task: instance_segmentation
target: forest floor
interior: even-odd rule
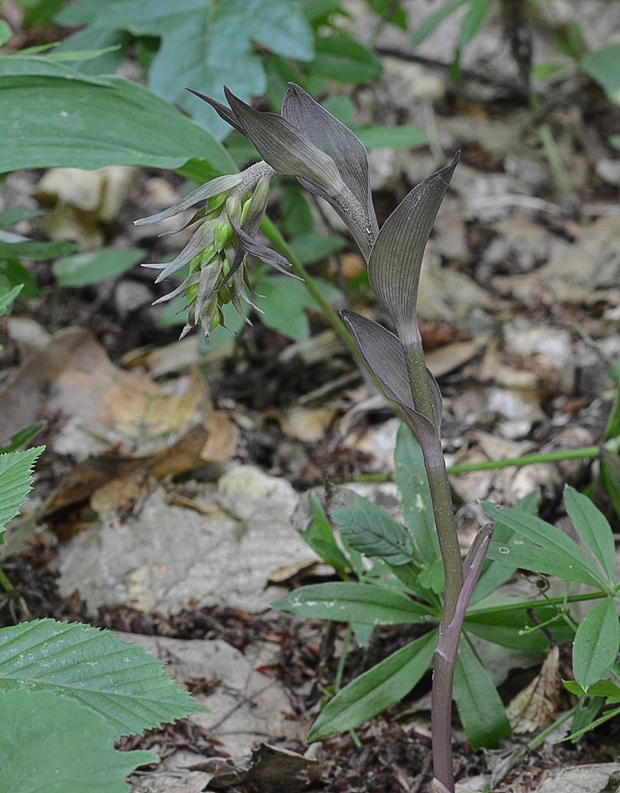
[[[330,481],[357,482],[360,492],[394,512],[397,508],[392,459],[398,422],[316,311],[308,311],[310,336],[296,343],[257,321],[203,353],[195,334],[178,343],[179,326],[162,327],[152,271],[135,267],[120,277],[77,289],[59,289],[48,262],[30,264],[43,297],[18,302],[12,316],[1,319],[2,436],[43,417],[48,423],[35,441],[48,446],[37,468],[35,489],[23,515],[9,530],[1,562],[17,593],[0,603],[0,625],[43,616],[79,620],[118,631],[168,662],[170,671],[212,711],[123,742],[124,748],[155,748],[163,762],[134,776],[135,793],[227,789],[234,793],[305,790],[344,793],[429,793],[431,781],[429,675],[397,705],[350,733],[309,745],[304,738],[336,673],[346,628],[318,620],[300,620],[269,610],[269,603],[301,583],[334,580],[334,571],[317,559],[292,527],[306,493]],[[586,77],[574,73],[542,94],[542,107],[571,184],[559,186],[546,158],[502,35],[492,27],[469,52],[458,81],[449,82],[450,44],[430,41],[421,58],[410,58],[396,34],[386,33],[376,45],[384,60],[384,78],[351,92],[363,123],[419,124],[433,140],[431,147],[370,152],[373,188],[380,224],[413,186],[461,150],[463,154],[425,254],[419,313],[428,362],[444,393],[444,448],[449,465],[599,444],[614,393],[608,365],[620,359],[620,160],[608,140],[620,131],[620,113]],[[56,204],[46,234],[70,222],[81,246],[142,247],[154,262],[184,244],[184,233],[158,239],[159,227],[133,227],[132,221],[174,203],[184,185],[179,177],[154,170],[118,169],[114,178],[128,186],[111,221],[76,211],[69,187],[64,192],[42,172],[12,173],[0,187],[0,209]],[[554,781],[551,772],[616,761],[620,726],[615,719],[577,743],[554,743],[558,734],[528,749],[543,720],[491,752],[472,752],[455,715],[455,770],[463,790],[531,791],[608,790],[606,778]],[[562,525],[562,487],[592,482],[595,460],[573,460],[451,476],[460,540],[466,549],[481,519],[479,498],[511,505],[537,487],[541,492],[541,516]],[[360,256],[349,251],[312,266],[311,271],[342,289],[344,302],[381,321],[387,320],[367,290]],[[377,628],[365,648],[352,644],[344,668],[344,684],[412,639],[412,627]],[[542,660],[512,655],[495,660],[493,676],[506,703],[536,678]],[[556,676],[570,675],[570,648],[561,647]],[[322,208],[316,224],[327,233],[343,233]],[[554,696],[551,720],[571,706],[568,694]],[[145,429],[156,402],[160,424],[155,433]],[[73,191],[99,190],[87,173]],[[18,232],[42,238],[41,228],[27,221]],[[525,585],[524,598],[536,594],[536,582]]]

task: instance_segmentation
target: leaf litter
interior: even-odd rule
[[[271,686],[261,729],[272,734],[251,738],[233,762],[221,739],[225,722],[213,729],[226,706],[212,706],[214,721],[182,724],[142,739],[171,754],[165,789],[202,790],[208,784],[237,790],[283,788],[263,771],[275,754],[277,768],[290,768],[278,752],[295,752],[294,768],[317,772],[316,758],[305,758],[304,728],[321,699],[321,685],[330,685],[341,648],[342,628],[305,625],[265,610],[285,582],[277,571],[292,564],[303,576],[317,572],[307,548],[287,528],[298,488],[320,485],[324,479],[391,471],[391,412],[354,372],[333,340],[331,346],[317,335],[299,345],[286,344],[259,325],[231,343],[236,358],[212,358],[206,382],[190,366],[200,361],[196,343],[159,352],[174,336],[154,332],[149,313],[140,314],[149,332],[140,323],[89,312],[91,290],[66,302],[69,322],[84,316],[106,350],[84,331],[60,331],[50,347],[22,344],[15,324],[2,354],[15,373],[3,392],[3,434],[43,416],[50,418],[48,451],[22,538],[48,538],[2,564],[19,585],[21,599],[2,605],[4,620],[47,612],[152,636],[152,651],[174,662],[202,642],[218,642],[227,661],[216,675],[214,661],[180,673],[201,697],[228,686],[230,701],[253,713],[247,698],[248,680]],[[497,50],[481,62],[491,79],[485,83],[464,75],[456,97],[441,71],[391,56],[383,82],[359,90],[361,113],[387,120],[435,125],[443,152],[464,146],[465,152],[446,208],[451,222],[440,216],[426,261],[419,305],[427,348],[443,327],[434,362],[445,396],[446,453],[451,464],[598,443],[605,421],[610,383],[604,367],[574,328],[620,354],[617,185],[593,176],[609,170],[600,145],[582,151],[575,142],[586,131],[573,115],[552,114],[551,121],[572,166],[573,189],[582,190],[582,217],[568,218],[535,142],[524,132],[526,116],[502,97],[503,90],[492,78]],[[307,783],[306,790],[427,791],[430,780],[428,737],[423,719],[405,715],[417,701],[423,704],[427,681],[404,703],[358,730],[359,749],[348,734],[323,741],[319,775]],[[495,790],[554,792],[613,789],[611,763],[584,767],[577,782],[570,766],[613,758],[614,731],[583,741],[577,747],[545,743],[521,758]],[[552,515],[562,484],[587,481],[590,462],[574,461],[453,477],[464,547],[481,497],[511,503],[538,486],[545,496],[543,506]],[[385,183],[376,182],[378,191],[402,191],[432,170],[437,152],[397,153],[382,160]],[[505,702],[527,700],[535,712],[526,717],[539,725],[554,705],[554,669],[526,682],[512,671],[506,683]],[[345,681],[412,638],[403,627],[379,630],[366,649],[354,647],[345,670]],[[459,734],[458,773],[467,787],[479,776],[485,785],[493,765],[507,769],[499,756],[473,754]],[[158,349],[140,359],[131,372],[112,363],[156,337]],[[140,175],[137,202],[171,187],[160,176]],[[161,789],[158,768],[138,775],[136,791]],[[244,668],[241,683],[225,679],[234,659]],[[77,559],[93,566],[91,584],[83,571],[69,574]],[[45,300],[38,318],[44,331],[54,326]],[[450,60],[445,41],[434,41],[432,55]],[[131,205],[121,210],[121,222],[143,214]],[[126,557],[143,546],[157,546],[157,554]],[[81,532],[64,531],[72,508]],[[221,552],[239,562],[236,569],[223,568]],[[479,67],[472,44],[464,69]],[[264,525],[256,531],[256,546],[247,543],[262,512]],[[238,722],[230,731],[235,741],[248,731]],[[182,559],[181,569],[170,575],[175,555]],[[66,433],[66,426],[79,424],[79,432]],[[135,230],[121,233],[131,244]],[[38,531],[44,521],[54,533]]]

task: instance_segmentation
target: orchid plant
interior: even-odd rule
[[[175,260],[166,265],[149,265],[160,268],[159,282],[189,262],[191,271],[185,280],[163,300],[185,292],[189,310],[185,333],[194,325],[200,325],[207,339],[211,328],[221,320],[221,306],[229,300],[244,317],[242,301],[256,308],[247,292],[247,256],[255,256],[281,270],[288,266],[287,259],[255,240],[267,202],[270,181],[277,173],[296,177],[305,188],[328,201],[345,222],[366,261],[370,284],[395,324],[396,335],[368,318],[347,310],[340,312],[365,362],[390,400],[396,404],[419,442],[427,474],[445,576],[443,611],[434,663],[432,721],[434,788],[438,793],[454,792],[451,739],[451,703],[458,647],[466,609],[482,568],[493,532],[490,523],[481,529],[464,561],[461,557],[440,436],[442,403],[439,387],[425,364],[416,308],[423,252],[459,157],[414,188],[379,230],[371,198],[367,151],[355,135],[300,87],[292,84],[284,97],[281,115],[256,110],[226,90],[228,107],[204,95],[192,91],[253,143],[263,160],[242,173],[220,177],[197,189],[172,208],[136,223],[153,223],[174,215],[206,199],[206,206],[189,222],[203,222]]]

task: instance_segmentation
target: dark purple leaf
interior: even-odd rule
[[[439,209],[459,159],[458,154],[449,166],[437,171],[414,188],[390,216],[381,229],[371,253],[368,265],[368,274],[372,289],[389,312],[397,328],[399,336],[404,346],[419,342],[416,311],[418,289],[423,252]]]

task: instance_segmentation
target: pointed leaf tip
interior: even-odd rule
[[[432,174],[413,189],[389,217],[379,232],[377,240],[371,252],[368,265],[368,274],[372,288],[391,315],[403,344],[407,345],[419,341],[419,333],[417,327],[417,298],[423,253],[438,212],[459,159],[458,153],[450,164]]]
[[[220,117],[242,135],[247,136],[247,133],[234,114],[231,110],[221,103],[202,93],[190,88],[185,89],[211,106]]]

